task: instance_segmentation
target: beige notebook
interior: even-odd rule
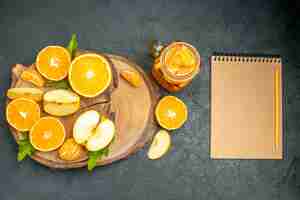
[[[282,93],[282,66],[281,58],[277,56],[266,56],[262,57],[246,55],[229,55],[215,54],[211,59],[211,139],[210,144],[211,148],[210,152],[211,158],[218,159],[282,159],[283,154]]]

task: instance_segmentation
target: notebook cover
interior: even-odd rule
[[[210,143],[211,149],[210,154],[212,159],[282,159],[283,155],[282,118],[282,66],[281,58],[277,56],[232,55],[224,55],[216,54],[211,57],[211,139]]]

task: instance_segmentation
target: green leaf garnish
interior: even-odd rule
[[[72,59],[74,58],[76,50],[77,50],[78,45],[77,38],[76,34],[72,34],[71,40],[70,40],[67,48],[70,54]]]
[[[58,89],[69,89],[71,88],[69,84],[69,81],[66,79],[62,79],[64,80],[56,81],[48,81],[45,83],[45,87],[48,87]]]
[[[102,158],[103,156],[107,156],[109,153],[109,146],[105,147],[105,148],[98,151],[89,151],[88,154],[88,170],[91,171],[96,167],[97,160]]]
[[[18,150],[17,159],[19,162],[23,160],[28,156],[34,155],[32,154],[36,151],[30,142],[28,138],[28,133],[22,133],[22,139],[19,139],[17,143],[18,143]]]

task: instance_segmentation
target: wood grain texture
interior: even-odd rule
[[[81,107],[79,111],[72,115],[59,118],[65,126],[67,138],[72,137],[72,130],[74,122],[81,113],[91,109],[99,111],[100,113],[108,116],[115,121],[117,132],[116,138],[110,147],[110,151],[109,155],[101,160],[98,160],[97,165],[106,165],[118,160],[123,159],[143,147],[146,142],[150,139],[157,129],[157,126],[154,117],[154,109],[159,97],[159,91],[152,79],[148,77],[140,67],[134,63],[123,57],[109,54],[100,54],[106,56],[111,62],[113,74],[113,81],[107,90],[102,94],[94,98],[87,98],[81,97]],[[64,161],[59,158],[57,150],[49,152],[41,152],[37,151],[31,158],[41,164],[51,168],[60,169],[66,169],[83,167],[87,165],[87,156],[86,154],[76,161]],[[130,69],[138,71],[143,78],[143,83],[139,88],[135,88],[119,77],[119,71],[125,69]],[[11,87],[34,87],[33,85],[20,79],[20,75],[26,67],[17,63],[12,69],[12,78]],[[11,132],[16,141],[19,135],[18,131],[10,127]],[[76,56],[87,52],[81,50]],[[46,91],[50,88],[42,88]],[[48,115],[43,112],[42,116]],[[29,67],[35,67],[33,65]]]

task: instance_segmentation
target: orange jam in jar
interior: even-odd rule
[[[155,59],[153,68],[152,69],[152,74],[158,83],[167,90],[171,92],[175,92],[180,90],[190,83],[193,78],[198,74],[200,67],[200,56],[197,50],[191,45],[187,43],[183,42],[173,42],[164,48],[161,52],[159,56]]]

